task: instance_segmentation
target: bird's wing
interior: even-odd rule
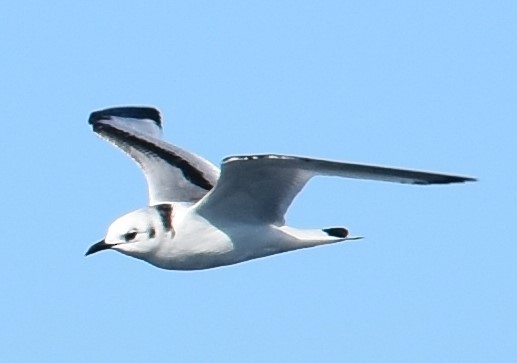
[[[257,155],[255,156],[234,156],[223,159],[221,175],[214,189],[196,204],[195,208],[199,214],[210,220],[217,220],[221,218],[226,218],[230,220],[266,223],[284,225],[284,214],[294,198],[310,178],[317,175],[325,175],[423,185],[457,183],[476,180],[468,177],[386,167],[305,158],[280,155]]]
[[[89,121],[95,133],[124,151],[140,166],[143,171],[147,181],[149,192],[149,204],[153,205],[165,202],[197,202],[215,185],[219,175],[218,168],[203,158],[180,148],[169,144],[161,140],[162,131],[160,113],[153,107],[117,107],[93,112],[90,116]]]

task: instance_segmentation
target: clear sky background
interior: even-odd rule
[[[0,362],[509,362],[517,360],[516,136],[517,54],[516,1],[99,1],[81,2],[49,1],[5,1],[0,4],[0,63],[2,248],[0,310]],[[289,253],[223,268],[197,272],[168,272],[110,250],[85,258],[86,248],[103,237],[112,219],[147,203],[145,178],[129,158],[95,136],[87,124],[89,112],[113,105],[157,105],[165,119],[165,139],[218,163],[226,155],[252,153],[284,153],[465,174],[478,177],[480,182],[462,185],[422,187],[334,178],[316,178],[306,187],[287,214],[290,225],[307,228],[344,226],[364,240]]]

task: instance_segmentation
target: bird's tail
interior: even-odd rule
[[[320,229],[298,229],[286,226],[281,227],[282,231],[288,234],[295,238],[298,243],[306,244],[307,247],[333,243],[351,240],[358,240],[364,238],[359,236],[349,236],[349,233],[347,229],[343,227],[336,227]]]

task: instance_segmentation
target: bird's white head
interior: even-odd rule
[[[103,240],[91,246],[85,254],[88,255],[107,249],[113,249],[130,256],[144,259],[155,251],[159,246],[163,236],[167,233],[172,231],[172,209],[170,204],[164,204],[140,209],[127,214],[115,220],[108,229],[106,236]]]

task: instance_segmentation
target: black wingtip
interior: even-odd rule
[[[324,229],[322,230],[330,236],[340,238],[345,238],[347,237],[349,233],[347,229],[345,228],[340,227],[336,227],[334,228],[330,228]]]
[[[158,127],[162,127],[161,121],[161,117],[160,113],[157,109],[153,107],[143,106],[124,106],[122,107],[114,107],[96,111],[92,112],[89,118],[89,124],[93,125],[97,121],[108,118],[114,116],[119,117],[123,117],[141,119],[149,119],[154,121]]]
[[[471,177],[464,177],[463,180],[463,182],[477,182],[478,180],[477,178]]]
[[[441,175],[436,178],[428,180],[421,180],[413,182],[413,184],[418,185],[443,184],[463,183],[468,182],[477,182],[478,180],[477,178],[461,176],[447,175]]]

